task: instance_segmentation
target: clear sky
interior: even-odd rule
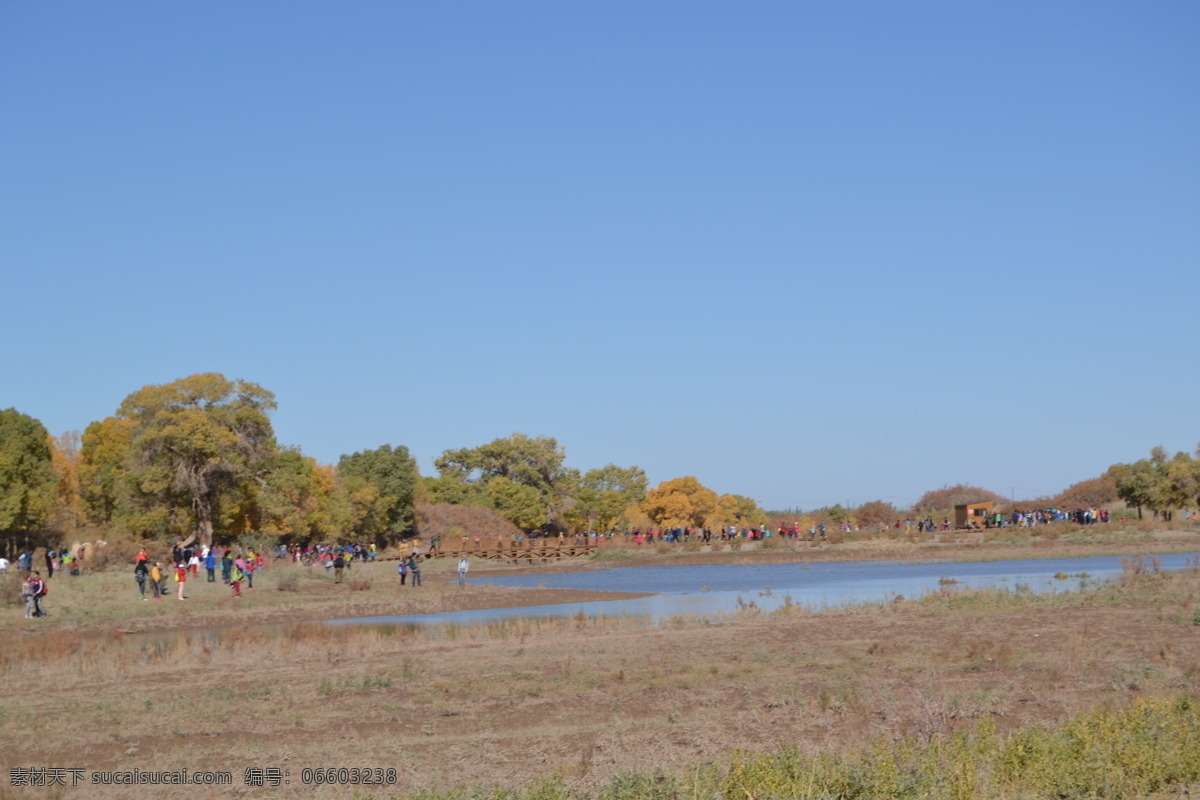
[[[575,468],[638,464],[654,483],[690,473],[717,491],[745,494],[774,509],[885,499],[908,505],[925,490],[965,481],[1018,497],[1051,494],[1160,445],[1191,451],[1200,439],[1200,314],[1200,3],[1180,2],[459,2],[0,2],[0,404],[39,418],[55,435],[109,415],[136,388],[210,370],[256,382],[277,394],[276,435],[322,462],[387,443],[408,446],[427,475],[440,452],[516,433],[556,436]]]

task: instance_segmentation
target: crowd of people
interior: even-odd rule
[[[206,582],[215,584],[219,568],[222,583],[229,587],[233,597],[240,599],[243,582],[252,590],[254,575],[267,567],[262,553],[250,548],[244,551],[226,547],[218,554],[217,548],[206,546],[175,545],[172,549],[170,561],[167,565],[162,560],[152,560],[144,546],[137,555],[133,576],[138,587],[138,597],[142,600],[160,600],[169,595],[168,584],[172,577],[177,587],[177,599],[187,600],[185,592],[188,580],[200,580],[200,568],[204,569]]]

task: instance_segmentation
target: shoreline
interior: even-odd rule
[[[423,588],[396,585],[389,561],[355,567],[351,573],[379,586],[361,592],[334,586],[322,573],[307,573],[299,594],[279,594],[272,578],[280,571],[294,569],[289,565],[274,564],[263,573],[259,588],[244,591],[253,601],[235,606],[230,598],[200,589],[197,607],[182,606],[165,613],[167,606],[147,607],[143,604],[110,608],[110,618],[54,620],[54,604],[48,621],[10,620],[0,630],[85,636],[163,633],[222,627],[315,624],[331,620],[386,616],[411,616],[466,611],[619,600],[650,596],[656,592],[622,592],[533,587],[504,587],[485,584],[490,577],[588,572],[623,567],[717,564],[738,565],[870,561],[908,563],[951,563],[1086,557],[1130,557],[1200,551],[1200,531],[1161,531],[1133,541],[1085,543],[1033,539],[1020,546],[1002,542],[910,542],[905,540],[873,539],[836,544],[755,542],[706,550],[677,550],[675,545],[649,545],[646,552],[613,549],[607,557],[565,559],[559,562],[533,565],[480,563],[471,571],[469,587],[458,587],[451,558],[428,561]],[[112,571],[90,577],[112,584],[99,587],[106,594],[124,579]],[[62,593],[50,595],[53,601],[62,598]],[[159,602],[173,604],[173,597]]]

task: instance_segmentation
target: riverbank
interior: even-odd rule
[[[186,601],[176,600],[177,584],[169,580],[165,599],[138,601],[131,568],[72,577],[59,574],[52,579],[46,619],[25,620],[17,603],[16,576],[11,572],[1,590],[10,603],[0,619],[0,636],[9,630],[26,634],[49,631],[86,635],[135,633],[244,625],[278,625],[340,618],[423,614],[623,599],[645,595],[568,589],[499,587],[487,585],[488,577],[517,574],[538,574],[605,569],[620,566],[653,566],[679,564],[748,564],[864,561],[945,562],[1110,555],[1127,556],[1200,550],[1200,531],[1143,529],[1113,525],[1080,529],[1027,531],[1016,529],[948,534],[912,539],[903,536],[816,542],[779,539],[728,544],[649,544],[624,548],[608,547],[596,556],[536,564],[500,564],[472,558],[471,587],[457,586],[456,559],[432,559],[423,566],[423,586],[400,585],[394,562],[359,563],[347,571],[345,582],[337,585],[330,571],[275,562],[255,578],[255,589],[243,588],[243,598],[234,598],[225,585],[194,578],[185,586]]]

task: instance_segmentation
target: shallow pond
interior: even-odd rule
[[[621,567],[596,571],[507,576],[475,581],[500,586],[557,588],[638,593],[654,592],[653,596],[618,600],[455,612],[438,614],[356,618],[329,621],[336,624],[456,625],[519,617],[534,618],[583,615],[600,617],[623,616],[644,618],[652,623],[678,616],[720,616],[751,604],[768,611],[790,603],[818,610],[856,603],[888,601],[899,596],[914,598],[946,588],[977,589],[1004,587],[1041,592],[1073,591],[1107,581],[1122,574],[1122,558],[1116,556],[967,562],[904,563],[872,561],[739,565],[708,565]],[[1145,555],[1146,564],[1156,558],[1163,570],[1177,570],[1198,563],[1198,553]]]

